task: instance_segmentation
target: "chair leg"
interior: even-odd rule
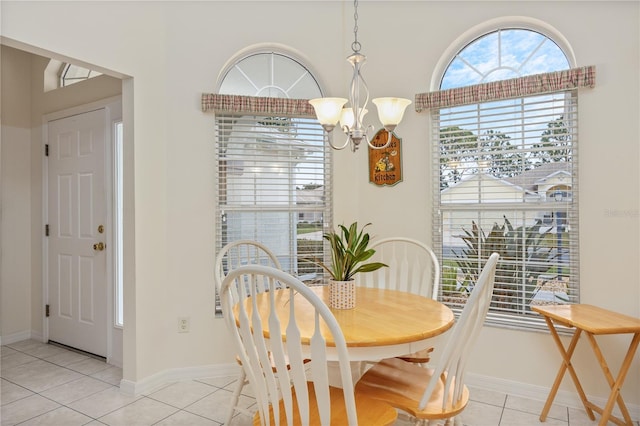
[[[232,399],[227,416],[225,420],[224,425],[229,425],[234,414],[237,409],[238,404],[240,395],[242,390],[247,382],[246,379],[246,375],[243,368],[241,371],[239,378],[237,380],[236,386],[233,393]]]

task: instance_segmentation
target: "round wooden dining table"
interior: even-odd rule
[[[350,361],[370,361],[412,353],[430,346],[430,339],[447,331],[453,326],[455,320],[453,312],[446,305],[424,296],[396,290],[371,288],[358,286],[356,290],[356,307],[352,309],[332,309],[346,340]],[[314,322],[314,311],[301,295],[295,304],[296,316],[303,343],[308,343],[313,332]],[[266,299],[268,292],[257,295],[256,301],[262,320],[265,336],[270,335],[267,307]],[[286,290],[276,290],[277,309],[283,313],[290,308],[289,302],[290,292]],[[329,286],[313,286],[313,291],[321,297],[328,306],[329,299]],[[335,345],[328,332],[324,337],[329,348]],[[329,349],[327,356],[329,360],[337,360],[337,356]],[[286,324],[282,324],[280,334],[284,337]]]

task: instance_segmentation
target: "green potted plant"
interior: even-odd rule
[[[339,225],[339,232],[333,231],[323,234],[323,238],[329,242],[331,253],[331,264],[327,265],[321,260],[316,258],[311,260],[328,272],[331,278],[329,282],[330,302],[330,308],[349,309],[355,307],[355,286],[354,275],[360,272],[372,272],[388,265],[380,262],[365,263],[376,251],[368,247],[370,236],[363,231],[370,223],[365,224],[359,231],[357,222],[353,222],[347,229],[344,225]]]

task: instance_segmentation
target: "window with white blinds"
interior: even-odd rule
[[[322,270],[304,258],[323,257],[322,232],[331,225],[331,204],[330,153],[323,129],[315,119],[285,116],[271,116],[231,113],[216,113],[216,160],[218,172],[216,214],[217,250],[232,241],[243,239],[255,240],[264,244],[276,254],[283,269],[310,283],[320,280]]]
[[[492,252],[498,252],[500,256],[488,322],[503,325],[543,327],[540,317],[529,310],[532,304],[576,303],[579,297],[578,268],[577,94],[576,90],[431,110],[434,126],[435,192],[435,246],[441,250],[442,268],[441,299],[457,309],[463,305],[481,269]]]
[[[578,89],[595,86],[595,66],[572,68],[562,48],[546,35],[530,29],[505,27],[488,33],[471,41],[454,55],[441,78],[440,90],[416,95],[416,111],[430,110],[432,120],[433,162],[433,246],[441,260],[442,276],[439,298],[456,310],[461,310],[491,252],[499,253],[494,290],[487,320],[489,324],[520,328],[546,329],[543,320],[529,308],[534,305],[575,303],[579,301],[578,136]]]
[[[325,133],[317,120],[308,100],[322,96],[319,84],[302,60],[289,53],[262,48],[252,52],[242,52],[223,70],[217,94],[202,94],[202,110],[215,112],[216,198],[216,254],[227,244],[242,239],[255,240],[267,246],[278,258],[283,269],[310,284],[323,281],[323,270],[307,259],[326,257],[322,234],[332,226],[331,154]],[[216,313],[220,313],[219,298],[216,294]]]

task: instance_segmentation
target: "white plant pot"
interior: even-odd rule
[[[339,281],[329,280],[329,304],[330,308],[339,309],[351,309],[355,308],[356,302],[356,289],[355,280],[343,281]]]

